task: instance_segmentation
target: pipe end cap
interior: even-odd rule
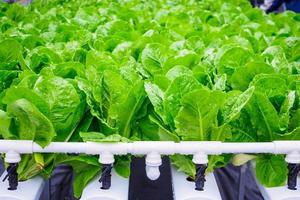
[[[147,166],[146,167],[146,174],[149,179],[153,181],[158,179],[160,176],[160,172],[159,167]]]

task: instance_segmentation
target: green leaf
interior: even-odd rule
[[[45,47],[38,47],[33,50],[30,53],[26,58],[25,61],[32,71],[39,73],[42,69],[43,68],[48,66],[53,63],[58,63],[62,62],[62,59],[61,58],[54,49],[52,49]]]
[[[276,139],[277,140],[300,140],[300,126],[296,128],[290,132],[288,132],[284,134],[276,134],[274,135]]]
[[[27,100],[36,106],[40,112],[41,112],[47,117],[51,116],[50,115],[50,109],[48,103],[39,95],[32,90],[28,88],[24,87],[9,87],[11,88],[7,89],[4,97],[2,101],[6,104],[10,104],[19,99],[25,99]]]
[[[224,46],[218,50],[218,52],[214,61],[215,66],[217,66],[218,72],[221,74],[225,73],[227,74],[229,78],[234,73],[237,68],[241,67],[248,62],[251,58],[251,53],[247,50],[241,47],[228,45],[227,47],[226,45]]]
[[[152,43],[154,44],[148,44],[142,52],[141,55],[141,61],[145,69],[152,75],[162,70],[163,66],[167,59],[167,51],[166,47],[162,45],[157,43]]]
[[[19,168],[18,166],[19,180],[23,181],[34,177],[42,172],[43,170],[42,166],[38,163],[36,162],[35,158],[31,155],[24,155],[22,158],[22,159],[19,166],[22,166]]]
[[[99,119],[100,119],[103,117],[104,111],[103,113],[103,108],[104,104],[102,98],[102,92],[103,88],[101,87],[93,87],[93,85],[87,80],[82,78],[78,78],[78,76],[76,79],[78,86],[79,89],[85,93],[86,97],[86,102],[89,107],[91,114]]]
[[[290,117],[290,111],[292,108],[294,104],[295,100],[295,91],[290,91],[287,96],[281,107],[279,114],[280,120],[280,130],[286,130],[288,128]]]
[[[153,106],[156,113],[160,115],[160,117],[166,120],[166,117],[164,111],[164,107],[163,103],[164,99],[164,92],[155,84],[149,83],[151,82],[148,82],[144,83],[145,90],[150,101]]]
[[[82,137],[83,141],[101,142],[128,142],[131,141],[127,138],[123,137],[122,136],[118,134],[114,134],[107,136],[101,133],[95,132],[80,132],[80,136]]]
[[[284,156],[280,155],[260,155],[256,160],[256,176],[260,183],[267,187],[271,187],[280,186],[284,185],[286,183],[288,171],[286,162],[285,161]]]
[[[182,140],[198,140],[203,141],[208,139],[208,135],[209,129],[213,127],[213,126],[217,126],[216,121],[217,123],[217,116],[220,106],[223,104],[224,94],[220,92],[216,91],[211,91],[204,89],[199,89],[184,95],[181,101],[182,106],[175,120],[176,131],[178,135],[182,137]]]
[[[9,87],[15,78],[17,78],[18,74],[18,72],[17,71],[3,70],[0,69],[0,93],[5,89]]]
[[[74,180],[73,185],[74,195],[77,199],[81,196],[83,190],[88,183],[93,180],[94,177],[100,173],[101,167],[96,157],[79,155],[81,156],[70,156],[60,155],[56,160],[56,164],[61,164],[61,163],[70,165],[73,169],[74,173]]]
[[[274,132],[278,132],[280,131],[279,124],[279,117],[276,110],[275,109],[272,104],[264,94],[257,92],[255,92],[252,99],[250,101],[249,106],[247,106],[247,110],[251,118],[252,125],[257,129],[257,132],[259,141],[272,141],[273,139],[273,134]]]
[[[130,174],[130,166],[131,160],[129,156],[118,156],[116,159],[114,166],[115,171],[121,176],[127,178],[129,178]]]
[[[287,93],[288,89],[286,79],[285,81],[284,76],[277,74],[262,74],[255,76],[255,77],[250,85],[254,86],[256,90],[257,91],[265,94],[268,98],[272,99],[272,98],[277,100],[278,101],[279,101],[285,98],[285,96]]]
[[[10,129],[12,118],[7,115],[7,113],[1,110],[0,111],[0,136],[4,138],[5,139],[17,139],[17,136],[12,133],[11,133]]]
[[[298,127],[300,123],[300,109],[298,109],[296,110],[291,112],[291,116],[289,126],[289,130],[292,130]]]
[[[214,172],[212,171],[217,168],[224,167],[227,165],[231,158],[231,155],[226,155],[227,154],[223,155],[213,155],[209,156],[209,161],[208,166],[206,170],[206,173]]]
[[[177,135],[170,131],[165,127],[163,125],[160,121],[153,116],[151,115],[149,115],[149,117],[150,121],[154,123],[157,127],[158,128],[153,130],[157,130],[156,133],[158,134],[159,138],[159,140],[164,141],[179,141],[179,139]],[[144,130],[147,131],[149,130]]]
[[[77,198],[79,198],[81,195],[84,189],[90,181],[92,181],[95,176],[99,174],[100,170],[99,167],[95,166],[83,166],[84,170],[79,171],[81,172],[74,173],[74,180],[73,184],[74,196]]]
[[[239,118],[238,118],[230,123],[232,130],[232,141],[239,142],[253,142],[258,141],[258,137],[256,129],[252,125],[250,116],[246,110],[246,109],[241,111]]]
[[[163,101],[165,113],[167,117],[166,118],[166,122],[172,127],[174,127],[174,120],[180,108],[181,103],[181,99],[185,94],[194,90],[202,87],[194,77],[184,76],[180,76],[173,81],[166,91],[164,97],[164,103]]]
[[[212,89],[215,90],[219,90],[224,91],[226,88],[226,84],[227,78],[226,74],[221,74],[223,75],[217,75],[215,76],[215,80],[214,80],[215,82]]]
[[[291,70],[287,60],[283,49],[279,46],[270,46],[262,53],[262,57],[263,55],[267,61],[267,63],[272,65],[277,72],[290,72]]]
[[[108,89],[109,93],[109,107],[108,114],[109,120],[114,120],[110,122],[112,125],[115,120],[115,125],[118,129],[120,134],[125,137],[129,138],[131,135],[132,125],[135,120],[135,116],[141,108],[145,99],[146,95],[144,89],[144,84],[142,80],[137,80],[134,84],[130,84],[119,75],[115,72],[109,71],[105,71],[104,77],[105,83]]]
[[[275,72],[273,68],[269,65],[265,63],[261,62],[250,62],[246,64],[245,67],[238,68],[233,74],[230,80],[231,85],[233,88],[234,89],[242,90],[243,91],[247,89],[250,83],[257,74],[270,74]]]
[[[237,96],[229,96],[226,100],[224,110],[224,122],[227,123],[231,121],[237,117],[240,113],[240,112],[245,106],[249,101],[251,99],[255,89],[254,87],[251,87],[241,94]],[[227,94],[229,94],[228,92]]]
[[[67,141],[71,136],[71,134],[80,120],[84,112],[85,108],[85,103],[82,101],[84,100],[82,94],[75,88],[71,82],[62,78],[53,76],[40,76],[36,83],[34,87],[34,91],[46,100],[49,106],[50,114],[49,118],[54,126],[57,133],[56,141]]]
[[[39,144],[43,147],[47,146],[52,140],[56,134],[52,124],[35,106],[25,99],[20,99],[8,105],[7,111],[10,116],[14,119],[15,124],[17,127],[16,131],[19,139],[26,140],[33,140]]]
[[[74,62],[67,62],[65,63],[61,63],[57,65],[56,66],[53,70],[54,75],[59,76],[65,78],[75,78],[77,76],[82,77],[86,76],[84,74],[84,65],[80,64],[82,63]]]
[[[10,69],[18,69],[18,65],[17,67],[18,63],[22,68],[24,70],[28,69],[25,63],[24,59],[22,55],[22,48],[21,44],[17,41],[13,39],[5,39],[7,40],[2,40],[0,43],[0,69],[8,69],[7,66]]]
[[[175,66],[169,70],[166,74],[166,76],[169,80],[174,81],[174,79],[175,79],[181,76],[192,76],[193,74],[193,72],[188,68],[182,65],[177,65]]]
[[[223,141],[230,140],[232,136],[231,133],[231,128],[228,124],[224,124],[221,126],[217,127],[213,127],[210,135],[209,138],[210,141]]]
[[[190,156],[186,156],[177,154],[173,155],[171,157],[172,166],[173,164],[177,169],[177,170],[185,173],[189,176],[194,177],[196,173],[195,164],[192,162],[192,158]]]

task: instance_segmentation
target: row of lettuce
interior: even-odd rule
[[[139,140],[170,141],[192,141],[263,142],[277,140],[300,140],[300,15],[291,12],[275,15],[265,15],[261,10],[251,8],[247,0],[207,0],[203,1],[167,0],[143,1],[134,0],[96,1],[54,0],[52,1],[37,1],[26,7],[15,4],[0,3],[0,138],[34,140],[43,147],[54,141],[130,142]],[[101,167],[96,157],[85,155],[74,156],[70,155],[36,154],[23,156],[18,170],[22,181],[39,174],[49,177],[54,167],[61,163],[73,165],[75,175],[74,186],[75,196],[79,197],[86,184],[95,176],[100,173]],[[210,156],[208,172],[225,165],[232,160],[242,165],[242,160],[256,159],[256,175],[260,182],[267,186],[276,186],[285,184],[287,176],[287,168],[283,155],[220,155]],[[173,165],[193,177],[196,170],[190,156],[175,155],[171,157]],[[116,156],[115,170],[121,175],[128,178],[130,171],[130,156]]]

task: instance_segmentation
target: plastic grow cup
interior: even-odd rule
[[[184,173],[176,171],[176,169],[172,168],[173,188],[175,198],[173,199],[180,200],[221,200],[220,192],[219,191],[214,175],[211,173],[207,174],[205,178],[206,178],[204,189],[205,190],[201,191],[195,190],[195,183],[190,181],[187,181],[187,177]]]
[[[111,186],[108,190],[101,189],[101,183],[99,183],[100,175],[97,177],[87,185],[83,191],[82,195],[81,200],[100,200],[98,199],[105,200],[122,200],[127,199],[128,193],[128,179],[122,177],[116,174],[116,173],[113,169],[111,175]]]
[[[45,183],[44,179],[41,177],[36,177],[26,181],[20,182],[18,184],[17,190],[8,190],[9,185],[7,180],[3,182],[3,178],[7,175],[5,171],[0,178],[0,199],[3,200],[39,200]]]

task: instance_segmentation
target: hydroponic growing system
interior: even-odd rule
[[[110,172],[114,162],[114,155],[124,155],[128,154],[135,155],[146,155],[146,173],[149,179],[154,180],[158,179],[160,175],[159,166],[162,164],[161,155],[171,155],[176,154],[189,155],[193,155],[193,162],[195,163],[197,171],[195,185],[195,190],[203,191],[205,179],[199,178],[204,176],[205,170],[208,163],[208,155],[218,155],[224,153],[260,153],[287,154],[285,159],[289,166],[288,189],[292,190],[296,190],[298,167],[300,163],[300,141],[280,141],[260,143],[224,143],[215,141],[207,142],[182,142],[178,143],[172,142],[143,142],[119,143],[71,142],[52,142],[47,147],[43,148],[39,145],[31,141],[1,140],[0,153],[5,153],[5,162],[11,165],[8,169],[9,185],[9,190],[17,190],[17,177],[13,176],[11,168],[20,162],[21,159],[20,154],[44,153],[82,153],[92,155],[99,155],[99,163],[103,165],[102,176],[102,189],[109,189],[111,185],[111,177]],[[285,197],[284,194],[276,193],[278,199],[295,199],[299,198],[299,193],[292,193]],[[202,194],[196,195],[192,193],[192,198],[201,199],[207,199],[207,196]],[[94,198],[109,198],[106,193],[100,194]],[[125,196],[118,197],[114,190],[115,197],[110,197],[112,199],[121,199]],[[13,198],[8,193],[6,197],[8,199]],[[107,175],[107,167],[110,171]],[[191,199],[187,197],[181,199]],[[93,194],[96,192],[90,192]],[[19,198],[25,198],[21,196]]]
[[[38,199],[44,184],[44,178],[48,179],[57,165],[66,164],[72,166],[75,174],[73,186],[75,197],[83,199],[124,199],[128,192],[131,156],[145,156],[145,169],[147,177],[153,181],[159,179],[163,156],[168,156],[171,160],[174,199],[221,199],[214,176],[211,172],[228,164],[242,165],[251,160],[257,180],[265,199],[300,199],[300,192],[296,190],[298,173],[300,166],[300,15],[289,11],[278,14],[267,14],[251,6],[247,0],[206,0],[202,1],[168,0],[138,1],[80,0],[34,1],[28,5],[0,3],[0,150],[7,169],[2,176],[4,180],[0,185],[0,199]],[[184,179],[188,176],[195,181],[190,183]]]

